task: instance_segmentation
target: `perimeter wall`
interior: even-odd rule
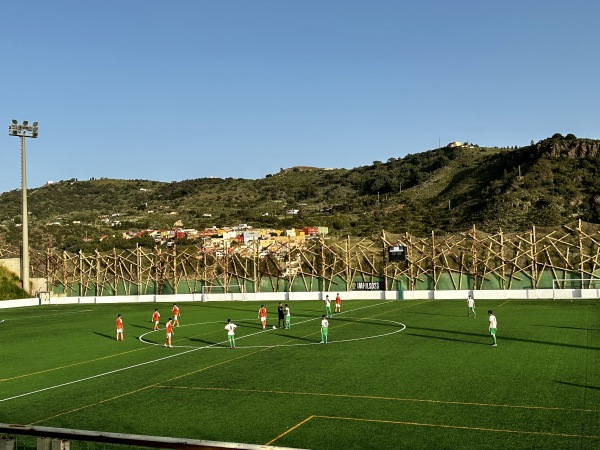
[[[242,294],[238,293],[206,294],[148,295],[116,296],[97,296],[75,297],[51,296],[43,301],[38,298],[33,298],[16,300],[0,301],[0,309],[44,305],[91,304],[140,303],[171,303],[226,301],[243,301],[282,302],[323,300],[327,294],[333,299],[338,292],[322,292],[300,293],[299,292]],[[396,301],[419,300],[447,300],[466,301],[467,295],[472,294],[476,300],[547,300],[551,299],[568,300],[600,299],[600,289],[540,289],[538,290],[463,290],[441,291],[427,290],[396,292],[398,291],[378,291],[364,292],[352,291],[339,293],[343,301],[362,300],[382,300]]]

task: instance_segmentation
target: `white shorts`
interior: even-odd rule
[[[157,320],[153,323],[155,323],[155,325],[159,325],[159,320]]]
[[[260,318],[261,322],[266,322],[266,316],[265,318],[264,316]]]
[[[174,321],[178,320],[178,315],[174,315],[173,321],[174,319]]]
[[[171,333],[166,333],[166,337],[169,338],[171,338]]]
[[[118,329],[116,330],[117,334],[122,334],[123,333],[123,329]]]

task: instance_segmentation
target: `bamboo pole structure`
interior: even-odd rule
[[[49,290],[68,295],[116,295],[120,293],[161,294],[166,289],[195,291],[206,285],[220,285],[227,291],[230,283],[251,284],[258,293],[262,289],[291,291],[295,285],[307,290],[351,289],[354,282],[381,280],[387,289],[395,289],[404,279],[407,289],[476,289],[497,288],[510,289],[514,286],[536,288],[551,287],[551,281],[565,278],[600,279],[600,225],[580,222],[550,229],[534,227],[525,232],[508,234],[501,230],[490,235],[473,228],[468,232],[442,236],[431,231],[430,236],[418,237],[406,233],[399,235],[384,230],[374,238],[355,238],[350,236],[308,239],[301,243],[287,239],[272,247],[266,257],[259,259],[257,243],[245,251],[238,243],[230,249],[226,244],[223,257],[204,246],[185,248],[179,246],[165,252],[160,246],[153,249],[139,247],[129,250],[70,254],[65,251],[47,250],[43,252],[32,251],[33,277],[46,278]],[[385,257],[387,246],[406,245],[406,263],[390,263]],[[464,286],[464,280],[472,280],[472,285]]]

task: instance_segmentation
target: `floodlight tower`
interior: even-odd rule
[[[30,270],[29,257],[28,217],[27,198],[26,167],[26,138],[38,138],[38,122],[34,122],[31,126],[28,121],[23,121],[22,124],[18,124],[17,120],[13,119],[9,127],[9,135],[20,137],[21,141],[21,170],[22,192],[22,260],[21,273],[22,287],[26,292],[30,292],[29,279]]]

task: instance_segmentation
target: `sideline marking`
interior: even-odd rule
[[[504,305],[510,301],[511,300],[506,300],[506,301],[498,306],[499,307],[500,307]]]
[[[466,406],[523,409],[558,411],[587,412],[585,413],[599,413],[600,409],[563,408],[561,407],[553,407],[530,405],[517,405],[453,401],[435,400],[431,399],[403,398],[378,396],[326,393],[306,392],[271,390],[232,388],[202,387],[175,386],[163,385],[156,385],[155,388],[184,389],[214,391],[226,391],[273,394],[311,396],[357,399],[370,400],[381,400],[406,402],[440,404]]]

